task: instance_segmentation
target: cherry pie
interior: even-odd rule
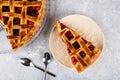
[[[44,12],[44,8],[45,0],[1,0],[0,3],[0,19],[3,25],[5,26],[2,26],[6,29],[7,33],[7,37],[10,42],[11,46],[12,46],[13,50],[16,50],[28,42],[34,35],[37,31],[40,25],[40,23],[42,20]]]
[[[58,31],[59,36],[67,46],[67,49],[71,59],[72,64],[73,64],[78,72],[81,72],[82,71],[90,65],[97,59],[100,54],[101,50],[97,48],[90,42],[86,40],[80,35],[73,30],[68,27],[59,21],[55,21],[57,22],[55,24]]]

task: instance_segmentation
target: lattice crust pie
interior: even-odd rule
[[[67,49],[71,59],[71,61],[74,66],[78,72],[81,72],[82,71],[94,62],[98,57],[101,51],[101,50],[97,48],[90,42],[86,40],[79,34],[65,25],[59,21],[55,21],[57,22],[55,24],[58,31],[59,36],[62,40],[67,46],[66,50]]]
[[[33,36],[37,31],[40,25],[41,20],[42,20],[44,12],[44,7],[45,1],[43,0],[0,0],[0,19],[3,24],[5,29],[6,29],[7,33],[7,37],[10,42],[11,46],[12,46],[13,50],[16,50],[28,42]]]

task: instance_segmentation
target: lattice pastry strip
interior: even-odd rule
[[[94,62],[97,58],[101,51],[99,50],[101,49],[96,48],[92,43],[86,40],[80,35],[73,30],[66,26],[62,23],[60,21],[56,21],[56,27],[58,31],[59,36],[63,41],[63,42],[67,44],[67,49],[69,54],[71,58],[71,60],[77,71],[79,72],[83,71],[83,70]]]
[[[7,33],[7,37],[9,40],[12,46],[13,50],[17,50],[19,48],[23,45],[25,44],[34,36],[38,29],[40,25],[40,23],[43,17],[45,4],[45,0],[0,0],[0,19],[3,24],[5,29],[6,29]]]

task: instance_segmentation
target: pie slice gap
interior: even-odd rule
[[[74,66],[78,73],[84,70],[89,66],[95,61],[96,61],[96,60],[99,56],[101,52],[101,50],[97,48],[94,44],[89,41],[88,41],[79,34],[72,29],[67,26],[59,21],[56,21],[55,24],[56,27],[58,32],[58,35],[67,46],[66,48],[71,59],[71,62]]]
[[[18,49],[28,42],[35,34],[38,30],[40,26],[40,24],[43,18],[44,12],[45,8],[44,10],[45,0],[2,0],[0,3],[0,21],[2,22],[3,26],[7,33],[7,38],[9,41],[11,45],[13,50],[17,50]]]

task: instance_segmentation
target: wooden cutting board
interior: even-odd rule
[[[81,35],[82,37],[91,42],[102,51],[103,49],[104,41],[104,37],[103,33],[100,28],[96,23],[96,22],[91,19],[91,18],[81,15],[77,15],[78,14],[74,15],[71,15],[61,19],[60,21],[65,24],[65,25],[69,27]],[[60,63],[67,67],[72,68],[73,68],[73,66],[71,62],[70,58],[68,54],[68,52],[66,48],[67,47],[62,41],[58,35],[57,29],[54,26],[53,28],[50,35],[49,42],[49,46],[54,58]]]

